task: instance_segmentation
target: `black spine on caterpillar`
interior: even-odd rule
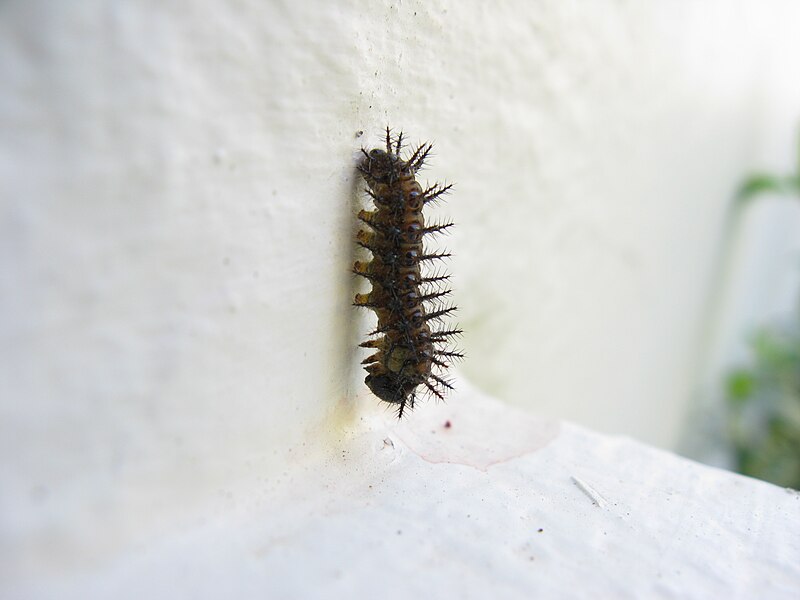
[[[398,417],[402,417],[405,406],[413,408],[419,388],[442,400],[452,385],[442,374],[452,360],[462,359],[464,354],[448,346],[451,339],[462,332],[457,328],[434,328],[442,319],[456,310],[455,306],[442,304],[442,299],[452,292],[443,287],[450,276],[437,273],[423,274],[422,265],[448,257],[447,253],[427,253],[422,239],[445,231],[452,226],[451,222],[426,225],[423,213],[425,205],[438,200],[451,189],[451,185],[433,185],[424,190],[415,179],[433,146],[424,143],[405,160],[401,158],[402,132],[393,140],[387,127],[385,149],[362,150],[363,157],[358,167],[368,186],[367,192],[376,207],[374,211],[359,211],[358,218],[369,227],[358,232],[356,242],[374,255],[369,262],[355,261],[353,272],[371,281],[372,289],[368,294],[356,294],[354,304],[374,310],[378,323],[369,340],[360,345],[375,352],[362,362],[368,374],[364,382],[379,399],[398,406]]]

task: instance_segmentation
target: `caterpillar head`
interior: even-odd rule
[[[409,396],[414,390],[419,383],[410,381],[407,377],[389,373],[381,373],[373,375],[371,374],[365,378],[365,383],[376,396],[385,402],[399,404],[404,404]]]

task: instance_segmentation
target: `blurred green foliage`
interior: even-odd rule
[[[800,189],[800,177],[794,175],[786,176],[778,176],[766,174],[757,174],[748,178],[739,189],[738,196],[741,200],[748,200],[762,193],[769,192],[782,194],[797,193]]]
[[[728,431],[733,447],[737,470],[744,474],[766,480],[779,485],[800,489],[800,326],[791,331],[779,331],[763,330],[757,334],[752,344],[754,359],[752,368],[734,370],[727,378]]]
[[[733,447],[738,472],[784,486],[800,489],[800,314],[794,326],[781,330],[765,329],[758,333],[752,342],[753,360],[750,368],[740,368],[729,374],[726,384],[729,437]],[[750,200],[765,192],[796,195],[800,199],[800,150],[797,173],[783,176],[760,174],[749,177],[740,188],[738,198],[743,201]]]
[[[785,175],[779,175],[762,173],[754,174],[747,178],[740,187],[737,194],[738,199],[744,201],[752,199],[763,193],[770,192],[774,193],[796,195],[800,196],[800,138],[798,138],[796,173]]]

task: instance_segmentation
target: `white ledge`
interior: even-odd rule
[[[171,533],[134,548],[126,548],[94,569],[15,581],[14,597],[215,598],[401,598],[724,597],[795,598],[800,585],[800,496],[797,492],[701,465],[624,438],[602,436],[575,425],[543,421],[508,408],[473,391],[463,390],[447,404],[427,403],[398,424],[389,412],[371,420],[362,419],[358,430],[339,441],[336,451],[288,465],[283,475],[236,491],[238,505],[187,530]]]

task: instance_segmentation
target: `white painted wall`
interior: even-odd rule
[[[732,369],[751,365],[753,360],[752,339],[757,332],[765,328],[796,328],[800,300],[800,198],[795,194],[761,194],[742,203],[729,202],[723,223],[723,233],[715,252],[717,256],[704,320],[705,336],[689,416],[692,426],[685,431],[681,451],[717,464],[727,465],[731,463],[728,453],[723,410],[724,382]],[[749,173],[765,173],[787,176],[800,170],[800,86],[796,77],[785,77],[785,64],[800,55],[800,41],[797,36],[778,35],[771,38],[766,63],[761,73],[763,87],[759,101],[757,133],[753,145],[753,161]]]
[[[737,185],[753,166],[773,77],[790,80],[797,52],[777,56],[768,48],[783,33],[778,21],[797,22],[786,15],[766,15],[763,6],[706,3],[655,8],[655,2],[642,12],[609,12],[607,5],[590,15],[583,9],[563,14],[553,35],[502,34],[513,48],[531,48],[531,57],[518,63],[502,52],[499,40],[489,46],[520,68],[504,78],[498,109],[485,106],[475,112],[493,115],[495,135],[466,140],[474,171],[459,179],[464,197],[479,186],[481,202],[457,205],[463,221],[454,271],[461,274],[471,360],[463,367],[475,383],[520,405],[532,390],[535,412],[569,417],[604,431],[624,432],[665,447],[674,447],[686,418],[694,382],[705,363],[702,339],[728,205]],[[799,109],[769,126],[794,133]]]
[[[790,2],[616,3],[514,2],[496,6],[440,2],[52,2],[9,1],[0,5],[0,366],[1,532],[21,561],[50,551],[59,565],[73,555],[87,562],[179,518],[245,472],[279,473],[290,449],[328,439],[366,415],[385,410],[372,398],[360,402],[351,299],[352,219],[358,196],[352,165],[359,144],[373,144],[387,122],[437,146],[428,176],[458,184],[446,210],[460,225],[447,244],[457,253],[451,265],[469,359],[461,371],[480,388],[537,413],[573,419],[600,430],[626,433],[667,448],[677,441],[696,370],[700,325],[727,201],[751,163],[762,131],[793,127],[790,121],[763,123],[763,100],[777,82],[796,81],[793,56],[768,51],[794,31],[797,13]]]

